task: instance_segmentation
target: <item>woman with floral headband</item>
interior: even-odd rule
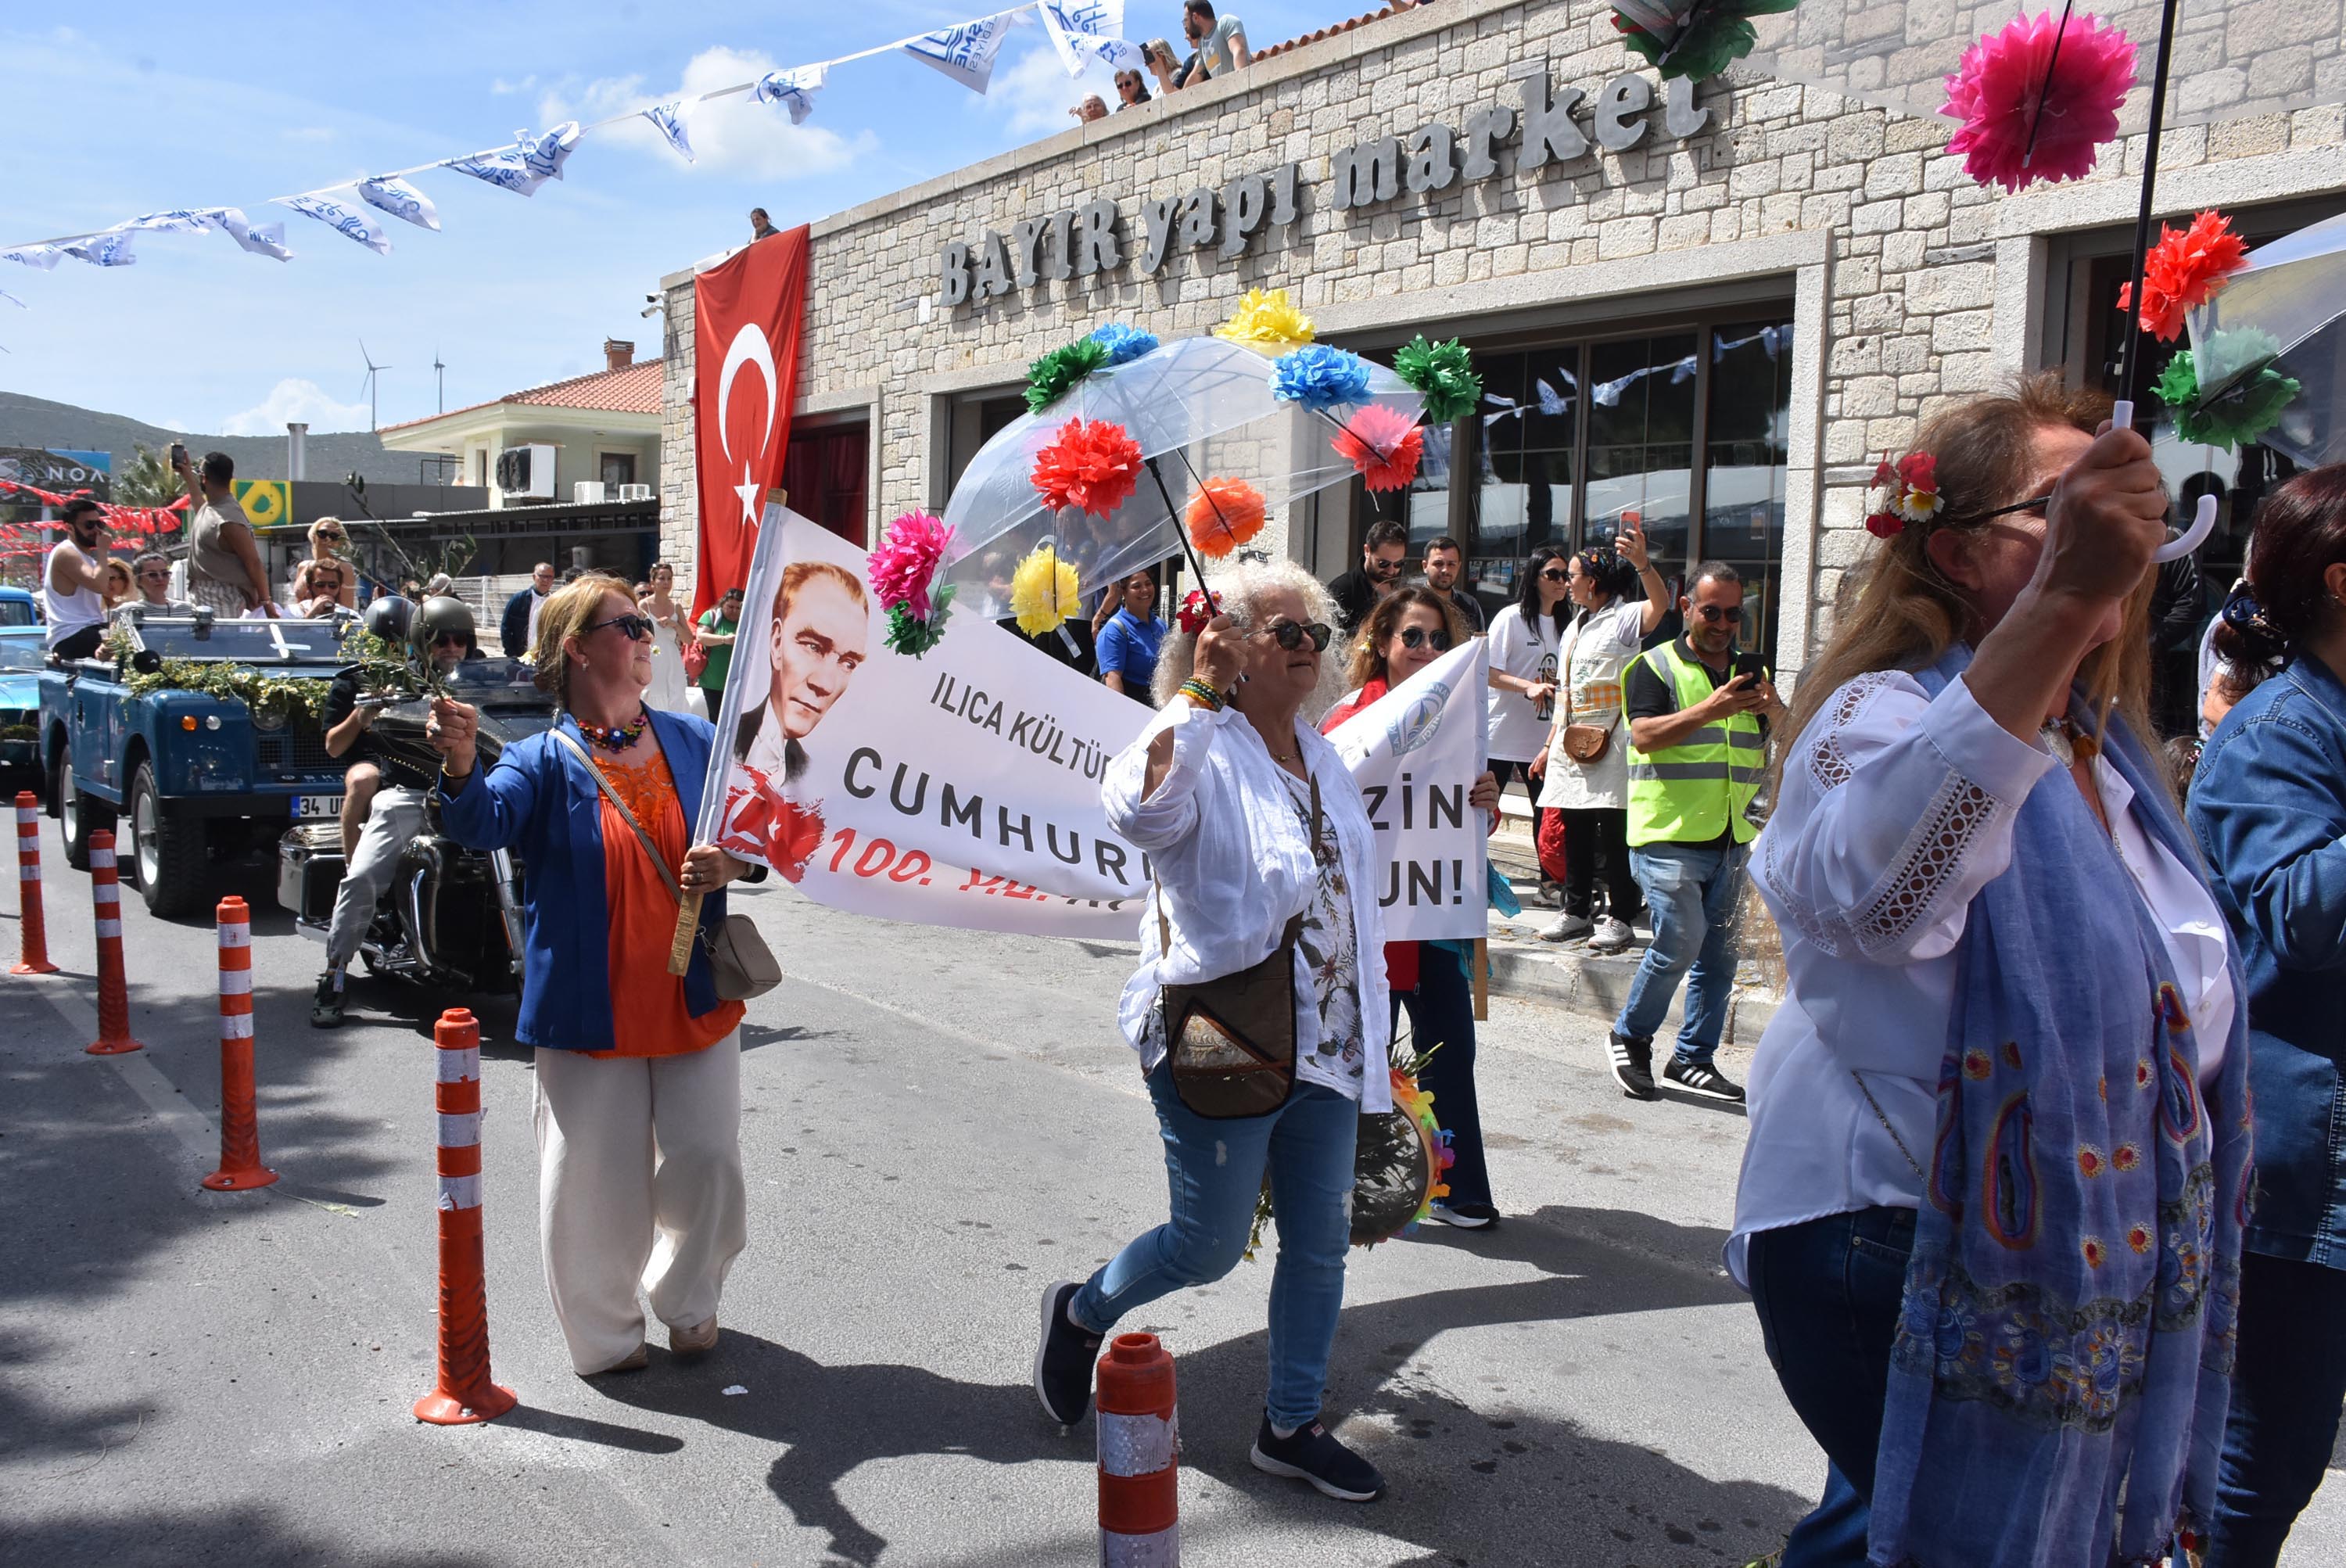
[[[1768,1353],[1790,1401],[1831,1461],[1823,1502],[1792,1533],[1784,1564],[1890,1563],[1940,1568],[2079,1568],[2153,1563],[2201,1539],[2214,1507],[2249,1170],[2242,988],[2220,911],[2147,743],[2147,605],[2168,506],[2147,442],[2133,431],[2097,432],[2108,405],[2045,375],[1940,414],[1910,455],[1883,463],[1869,528],[1878,538],[1790,714],[1773,814],[1756,846],[1754,877],[1782,930],[1789,996],[1761,1041],[1749,1090],[1750,1129],[1727,1263],[1754,1294]]]

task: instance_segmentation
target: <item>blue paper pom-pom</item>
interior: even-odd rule
[[[1121,323],[1112,323],[1095,330],[1090,335],[1091,339],[1107,351],[1107,366],[1111,367],[1127,362],[1153,351],[1159,346],[1159,341],[1154,333]]]
[[[1369,394],[1370,369],[1368,362],[1356,354],[1324,344],[1308,344],[1290,351],[1274,362],[1272,382],[1274,395],[1280,400],[1297,402],[1310,409],[1323,410],[1366,402]]]

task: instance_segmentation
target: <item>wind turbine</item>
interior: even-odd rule
[[[444,414],[444,371],[446,367],[440,358],[438,351],[435,347],[435,356],[433,365],[438,383],[438,412]]]
[[[360,339],[362,359],[366,365],[366,373],[362,382],[362,393],[370,399],[370,431],[377,429],[377,395],[379,388],[379,375],[382,371],[393,367],[379,365],[372,361],[362,340]]]

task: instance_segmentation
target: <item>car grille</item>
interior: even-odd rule
[[[311,774],[338,772],[344,766],[327,752],[321,736],[289,730],[274,734],[263,734],[257,737],[257,765],[262,775]]]

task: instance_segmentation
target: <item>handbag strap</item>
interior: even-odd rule
[[[557,728],[550,732],[586,764],[604,796],[609,799],[638,838],[645,850],[668,887],[682,905],[683,896],[677,879],[646,830],[595,760],[576,741]]]

